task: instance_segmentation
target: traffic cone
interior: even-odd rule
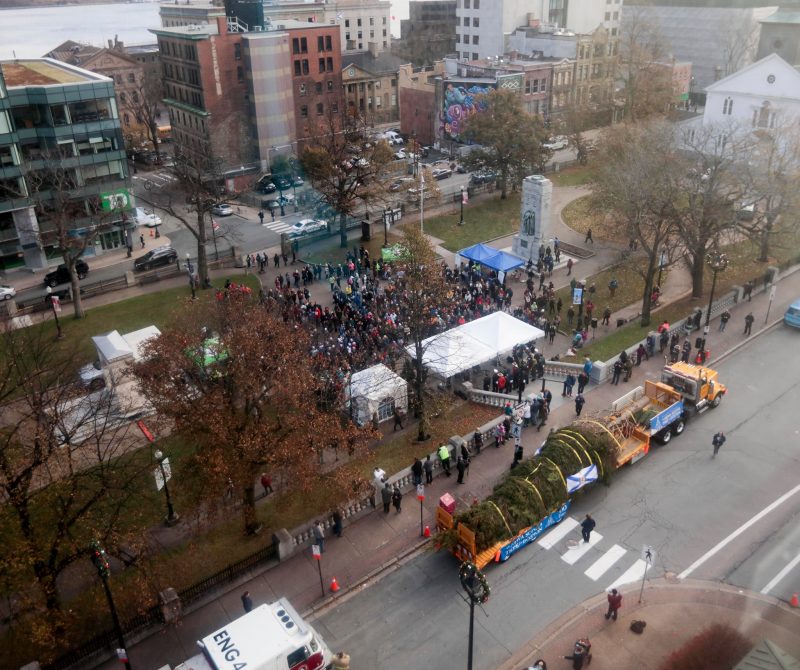
[[[794,608],[796,608],[800,607],[800,603],[798,599],[798,593],[793,593],[792,597],[790,601],[790,605]]]
[[[339,591],[340,587],[335,577],[334,576],[331,582],[330,587],[331,592],[335,593]]]
[[[425,538],[429,538],[431,535],[430,527],[429,526],[425,526],[424,531],[424,536]]]
[[[149,235],[151,238],[154,237],[154,231],[151,227],[149,234]]]

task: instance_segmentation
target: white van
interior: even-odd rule
[[[312,627],[302,619],[286,599],[280,599],[273,604],[260,606],[224,627],[205,637],[197,643],[204,652],[176,666],[175,670],[324,670],[332,665],[333,658],[329,649]]]

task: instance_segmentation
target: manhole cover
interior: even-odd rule
[[[577,547],[581,542],[575,539],[571,539],[566,541],[566,544],[569,550],[570,549]]]

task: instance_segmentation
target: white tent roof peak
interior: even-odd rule
[[[363,397],[379,400],[392,394],[399,385],[406,386],[405,380],[382,363],[369,368],[353,373],[346,391],[350,397]]]
[[[159,329],[155,326],[151,325],[122,336],[116,329],[104,335],[94,336],[92,338],[97,350],[101,363],[106,364],[129,356],[138,361],[142,358],[142,350],[144,343],[148,340],[161,334]]]

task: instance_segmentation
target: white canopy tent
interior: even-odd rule
[[[443,378],[448,378],[473,367],[494,359],[499,355],[512,350],[514,346],[521,345],[543,337],[546,333],[504,312],[495,312],[486,316],[464,324],[424,340],[423,364],[433,373]],[[405,348],[412,357],[416,358],[414,345]]]
[[[349,407],[352,402],[353,410],[353,419],[362,425],[372,420],[373,413],[377,413],[380,422],[391,419],[396,407],[406,413],[408,404],[407,382],[393,371],[383,364],[379,364],[353,374],[345,390]]]

